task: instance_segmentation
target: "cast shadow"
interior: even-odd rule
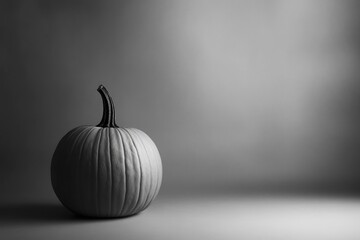
[[[0,226],[8,226],[31,225],[55,224],[62,223],[68,223],[76,221],[80,219],[62,206],[58,204],[52,203],[14,203],[10,204],[0,205]]]
[[[92,218],[76,215],[68,210],[60,204],[52,203],[14,203],[10,204],[4,204],[0,205],[0,227],[8,227],[36,225],[66,224],[74,224],[93,223],[97,221],[105,221],[120,220],[126,218]]]

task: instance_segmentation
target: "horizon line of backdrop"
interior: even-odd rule
[[[187,192],[240,192],[246,189],[270,189],[274,188],[301,189],[350,189],[355,192],[360,191],[360,141],[359,22],[357,1],[261,1],[162,1],[158,0],[142,1],[40,1],[2,1],[1,6],[5,38],[1,40],[1,63],[4,76],[1,81],[3,92],[1,96],[2,124],[0,176],[3,198],[18,196],[54,196],[50,182],[50,162],[57,143],[66,132],[79,125],[97,124],[102,115],[102,102],[96,90],[101,83],[107,87],[114,100],[118,125],[126,127],[134,127],[145,131],[156,143],[162,156],[164,175],[161,194],[181,194]]]

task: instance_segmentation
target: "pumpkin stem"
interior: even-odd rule
[[[114,105],[112,99],[107,90],[103,85],[100,85],[97,90],[100,94],[102,98],[103,104],[103,114],[101,122],[96,126],[98,127],[118,127],[116,123],[115,122],[115,110]]]

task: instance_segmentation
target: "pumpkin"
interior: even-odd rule
[[[111,97],[105,87],[100,85],[98,89],[103,101],[103,114],[101,122],[96,126],[79,126],[67,133],[59,142],[53,155],[51,165],[51,180],[53,189],[58,198],[65,207],[77,214],[93,217],[121,217],[128,216],[138,213],[147,208],[158,194],[162,180],[162,165],[160,155],[156,146],[149,136],[142,131],[134,128],[119,128],[115,122],[115,108]]]

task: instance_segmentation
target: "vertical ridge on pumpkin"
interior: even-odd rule
[[[80,147],[78,158],[79,159],[77,165],[76,172],[77,178],[76,185],[75,183],[78,199],[79,209],[81,209],[83,208],[82,201],[83,195],[81,187],[81,181],[82,177],[81,175],[82,171],[80,171],[82,167],[82,163],[83,159],[82,160],[83,151],[85,144],[92,130],[93,129],[84,129],[84,131],[83,132],[86,132],[86,136],[85,133],[84,134],[84,138]]]
[[[99,202],[99,192],[98,194],[99,188],[99,176],[98,172],[99,168],[99,164],[100,146],[102,133],[101,129],[97,134],[96,136],[98,140],[97,142],[97,146],[93,149],[95,149],[96,168],[95,169],[95,187],[96,211],[96,215],[99,216],[100,216],[100,211],[101,211],[99,207],[100,203]]]
[[[153,150],[155,155],[155,159],[157,159],[157,168],[158,172],[157,177],[158,183],[155,194],[155,198],[157,196],[160,190],[162,182],[162,168],[161,157],[157,147],[156,147],[155,143],[151,140],[149,136],[147,136],[152,145]]]
[[[111,216],[112,211],[113,191],[113,178],[112,161],[111,144],[111,139],[110,134],[111,136],[111,129],[113,128],[109,128],[108,133],[108,149],[107,151],[109,155],[109,170],[108,172],[110,180],[108,181],[110,182],[109,185],[110,185],[109,190],[109,196],[110,194],[109,201],[109,211],[108,215]]]
[[[128,133],[129,137],[129,138],[136,152],[136,160],[135,159],[133,160],[134,162],[135,163],[137,159],[139,169],[140,170],[136,169],[138,173],[139,177],[138,183],[138,192],[137,197],[135,203],[133,207],[130,211],[132,213],[136,212],[135,209],[136,211],[140,198],[141,200],[142,192],[142,171],[139,152],[137,147],[132,136],[130,132],[130,129],[123,129]]]
[[[151,140],[149,136],[147,136],[147,137],[152,145],[153,151],[155,155],[155,159],[157,159],[157,168],[158,172],[157,176],[158,184],[156,190],[155,197],[157,196],[160,190],[162,182],[162,168],[161,157],[157,147],[156,147],[155,143]]]
[[[126,185],[125,172],[124,153],[122,139],[118,128],[114,128],[116,139],[116,144],[119,148],[119,151],[114,151],[114,152],[117,156],[115,159],[115,163],[116,163],[119,169],[119,174],[115,175],[116,179],[115,183],[119,184],[115,187],[120,190],[115,192],[120,193],[119,195],[115,195],[115,199],[119,197],[119,201],[116,201],[116,207],[117,207],[116,211],[116,215],[120,216],[124,203],[125,199],[124,192],[122,189],[124,189]]]
[[[98,173],[98,190],[99,204],[100,204],[99,208],[100,216],[102,217],[106,217],[108,212],[109,202],[109,193],[110,189],[109,180],[109,164],[107,150],[108,145],[107,138],[107,133],[109,129],[110,128],[103,128],[99,131],[101,131],[101,135],[99,149]]]
[[[158,176],[157,178],[158,170],[156,160],[154,157],[153,151],[152,150],[150,146],[149,148],[149,142],[147,138],[146,139],[146,135],[145,137],[141,138],[146,141],[145,147],[147,148],[147,152],[149,153],[149,157],[151,164],[152,162],[153,169],[156,173],[154,174],[155,176],[153,183],[154,187],[151,192],[151,196],[147,205],[146,206],[146,207],[153,201],[156,196],[156,191],[158,184]],[[141,131],[139,131],[142,136],[144,136],[145,134]]]
[[[100,193],[100,194],[102,201],[101,207],[102,205],[103,207],[102,212],[102,216],[106,217],[108,213],[109,201],[109,194],[110,190],[109,177],[109,155],[107,151],[108,147],[108,143],[107,139],[108,139],[107,133],[109,129],[110,128],[103,128],[102,130],[103,132],[101,148],[101,152],[102,160],[100,165],[101,177],[101,185],[100,189],[104,192]]]
[[[129,208],[129,206],[133,197],[133,190],[132,186],[134,185],[133,172],[132,155],[129,153],[131,153],[131,149],[128,143],[128,141],[126,133],[125,133],[122,128],[121,130],[123,138],[123,141],[125,149],[125,153],[126,171],[127,180],[126,191],[126,195],[124,207],[124,212],[122,213],[124,216],[128,214]]]
[[[127,157],[125,153],[126,151],[124,141],[125,141],[121,131],[122,130],[118,128],[119,135],[121,138],[123,158],[122,157],[124,164],[124,185],[124,192],[123,196],[124,196],[122,205],[121,206],[120,214],[118,215],[123,215],[124,213],[124,208],[126,207],[127,195],[128,178],[127,173],[127,166],[126,159]]]
[[[155,168],[154,168],[156,172],[155,177],[156,175],[156,180],[154,186],[155,184],[155,188],[153,191],[152,196],[147,206],[145,207],[149,207],[148,206],[155,198],[156,197],[161,185],[161,178],[159,177],[159,173],[161,173],[160,164],[160,162],[157,155],[155,154],[154,149],[155,144],[153,142],[147,134],[139,130],[137,131],[140,132],[143,137],[142,139],[146,140],[148,144],[144,145],[150,150],[151,154],[152,155],[150,159],[151,159],[153,163],[153,167],[155,164]]]
[[[126,129],[122,128],[122,131],[126,137],[124,142],[128,149],[129,150],[125,152],[128,153],[128,154],[126,158],[127,162],[127,170],[130,174],[131,173],[128,179],[129,181],[128,193],[129,193],[130,190],[130,193],[131,194],[127,194],[127,211],[126,215],[132,214],[131,213],[133,208],[134,208],[136,201],[134,201],[138,198],[139,194],[139,166],[136,164],[138,163],[137,159],[137,155],[135,154],[136,150],[132,143],[131,137],[129,133],[128,133]]]
[[[99,129],[100,128],[91,128],[89,135],[87,139],[85,145],[86,150],[83,156],[84,161],[83,162],[83,174],[82,178],[83,184],[83,197],[82,202],[88,202],[88,204],[83,204],[84,214],[89,213],[95,214],[94,212],[96,205],[96,199],[94,198],[95,186],[94,174],[93,171],[95,163],[94,154],[94,150],[96,143],[96,139]]]
[[[136,131],[136,129],[132,129],[131,128],[134,139],[137,143],[138,149],[141,148],[142,150],[141,163],[142,169],[141,167],[142,177],[142,187],[143,195],[141,200],[141,204],[139,204],[136,210],[137,211],[141,211],[146,204],[149,198],[149,192],[151,191],[152,181],[152,176],[151,171],[150,160],[145,148],[145,147],[142,142],[141,139]]]
[[[147,196],[146,201],[145,201],[143,209],[144,209],[151,203],[152,199],[152,195],[154,191],[155,181],[154,175],[153,174],[149,174],[151,175],[150,186]],[[143,138],[140,138],[140,140],[145,150],[149,164],[149,168],[153,171],[153,164],[150,157],[148,150],[145,145],[143,141]],[[141,134],[141,131],[137,130],[135,131]]]

